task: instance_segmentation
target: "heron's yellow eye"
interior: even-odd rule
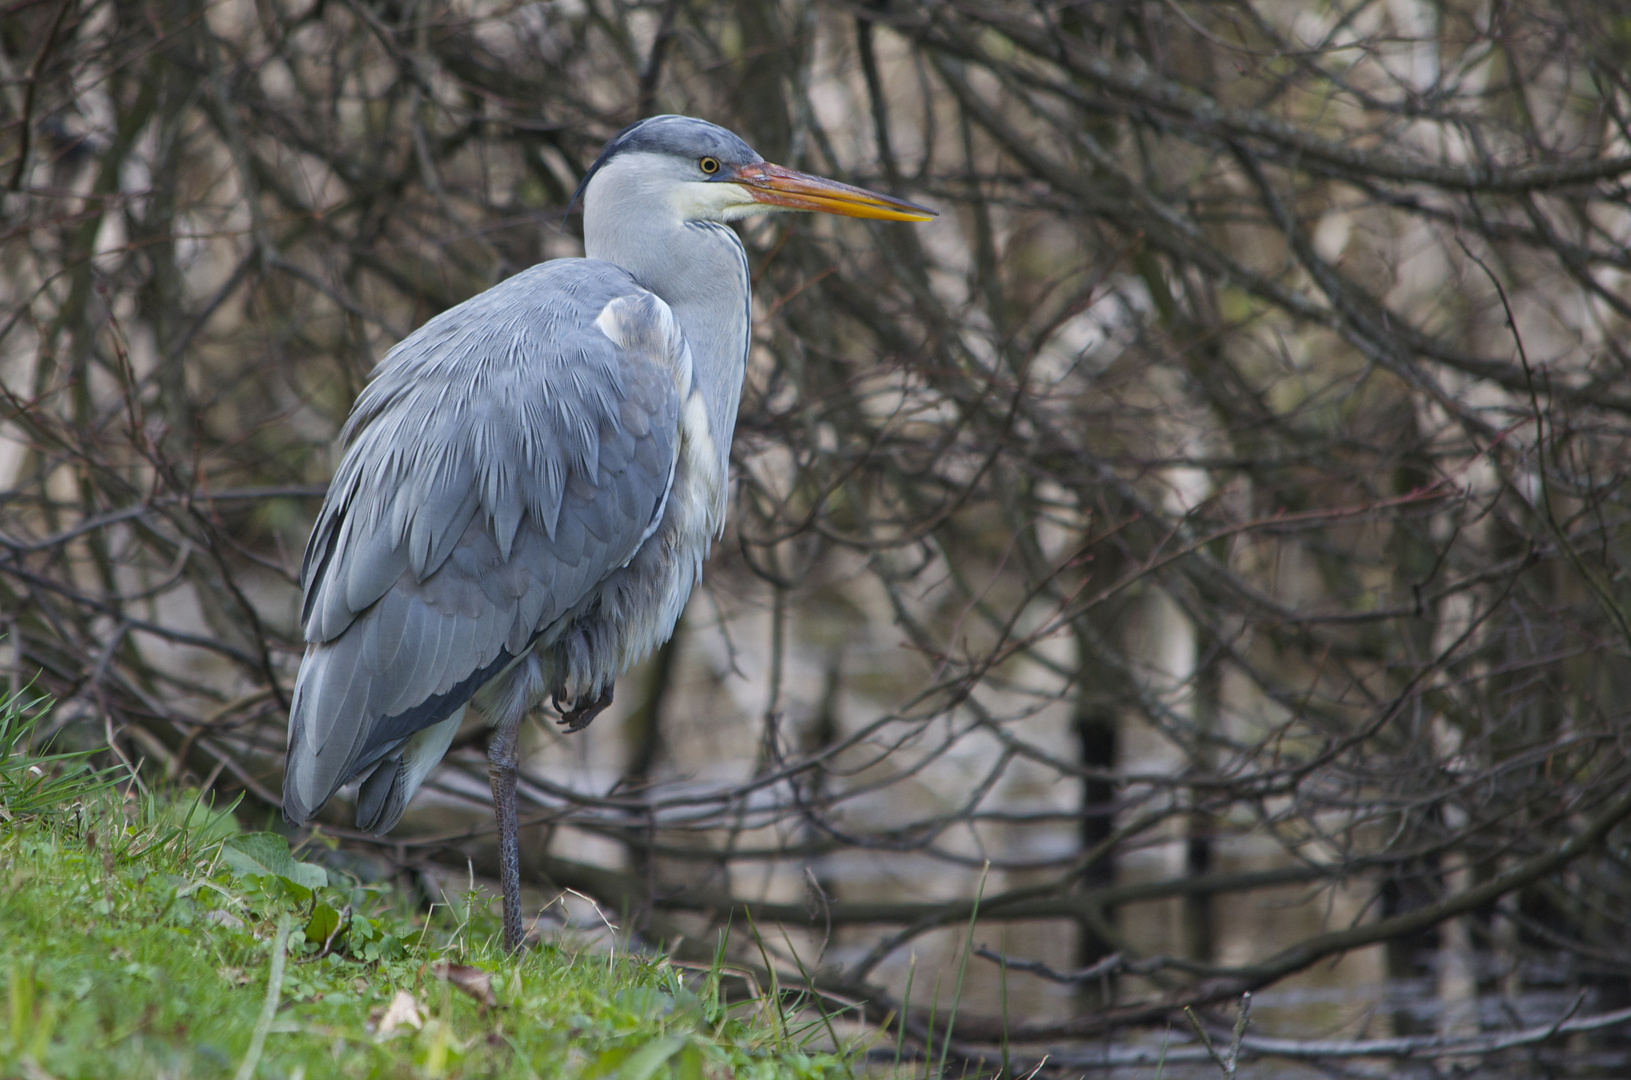
[[[715,158],[710,156],[706,156],[700,159],[699,164],[701,171],[708,175],[712,175],[718,172],[720,168],[720,162]]]

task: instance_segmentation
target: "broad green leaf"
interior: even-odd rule
[[[627,1046],[617,1046],[606,1050],[597,1056],[585,1075],[591,1080],[602,1080],[618,1076],[623,1065],[633,1055],[633,1050]]]
[[[681,1036],[669,1036],[652,1040],[629,1055],[622,1063],[616,1074],[619,1080],[648,1080],[676,1053],[685,1045],[686,1039]]]
[[[318,903],[305,929],[306,941],[320,945],[330,939],[339,928],[341,919],[339,914],[331,905]]]
[[[304,905],[313,900],[314,891],[287,877],[280,876],[276,879],[280,882],[286,891],[288,896],[298,904]]]
[[[222,857],[237,876],[258,875],[280,877],[307,890],[313,890],[326,886],[328,882],[326,871],[321,867],[297,861],[291,856],[286,839],[274,833],[256,832],[236,835],[228,838],[222,845]]]
[[[703,1053],[694,1043],[685,1046],[674,1066],[673,1073],[673,1080],[705,1080]]]
[[[326,872],[323,868],[313,864],[291,860],[291,867],[294,873],[286,873],[282,876],[312,890],[325,887],[329,884]]]

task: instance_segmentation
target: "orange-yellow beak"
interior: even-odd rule
[[[939,212],[909,202],[849,185],[762,162],[739,168],[729,180],[747,189],[756,202],[799,210],[816,211],[852,217],[894,221],[929,221]]]

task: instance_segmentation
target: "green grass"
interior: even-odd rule
[[[762,1001],[730,1004],[720,995],[721,966],[695,971],[660,957],[548,944],[511,961],[499,949],[497,923],[472,896],[460,911],[439,907],[427,918],[388,888],[362,884],[291,857],[280,836],[240,832],[231,815],[186,798],[134,794],[70,756],[31,755],[25,748],[29,714],[16,699],[0,713],[0,975],[7,1008],[0,1015],[0,1077],[200,1077],[620,1077],[624,1080],[714,1080],[782,1077],[826,1080],[849,1076],[852,1057],[811,1048],[824,1024],[795,1021]],[[288,941],[285,963],[272,962],[283,938]]]

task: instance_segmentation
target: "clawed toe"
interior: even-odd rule
[[[580,698],[568,707],[558,694],[553,695],[553,704],[561,714],[558,722],[566,732],[575,732],[584,728],[613,702],[613,688],[609,686],[596,699],[585,703]]]

